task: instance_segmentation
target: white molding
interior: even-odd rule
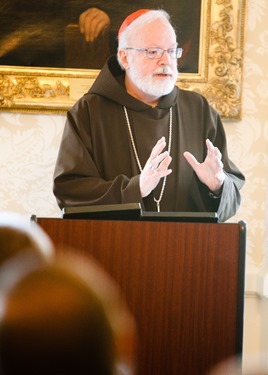
[[[265,267],[261,269],[250,270],[252,271],[246,273],[245,284],[245,296],[248,297],[252,297],[254,296],[263,299],[263,298],[267,299],[268,297],[268,269]]]

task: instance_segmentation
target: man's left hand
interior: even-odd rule
[[[193,155],[189,151],[184,152],[184,156],[193,169],[200,180],[203,183],[208,187],[208,189],[216,195],[220,193],[225,177],[223,170],[223,164],[221,160],[221,153],[218,148],[213,146],[212,142],[208,139],[206,140],[207,150],[207,155],[203,163],[199,163]]]

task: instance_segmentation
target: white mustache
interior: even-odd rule
[[[163,66],[161,67],[156,70],[155,70],[153,74],[168,74],[173,75],[173,72],[171,68],[167,66]]]

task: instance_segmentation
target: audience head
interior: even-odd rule
[[[254,355],[247,354],[242,362],[242,357],[232,357],[225,360],[221,362],[217,365],[210,371],[208,375],[268,375],[268,370],[267,353],[257,353]]]
[[[135,328],[133,320],[126,307],[115,284],[93,260],[79,258],[65,255],[59,256],[52,262],[32,264],[25,273],[21,260],[13,259],[9,266],[16,270],[14,278],[6,277],[9,271],[7,266],[0,276],[0,281],[4,280],[3,286],[0,291],[0,374],[5,375],[14,375],[18,374],[37,375],[57,374],[64,375],[87,375],[92,374],[105,375],[126,374],[130,375],[134,374]]]
[[[27,218],[12,212],[0,212],[0,267],[6,261],[14,256],[28,252],[32,252],[41,258],[48,259],[52,257],[54,253],[54,248],[52,242],[48,236],[39,226],[39,225]]]

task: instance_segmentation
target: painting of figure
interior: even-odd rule
[[[36,0],[1,0],[0,7],[0,22],[1,26],[0,43],[0,65],[11,66],[38,67],[73,69],[100,69],[109,55],[117,52],[117,32],[125,17],[136,10],[142,8],[162,8],[170,14],[172,22],[177,32],[179,44],[184,50],[183,56],[179,61],[179,70],[184,73],[198,73],[200,37],[200,24],[202,0],[164,0],[160,1],[154,0],[141,1],[119,0],[108,1],[102,0],[97,1],[73,0],[44,0],[40,2]]]

